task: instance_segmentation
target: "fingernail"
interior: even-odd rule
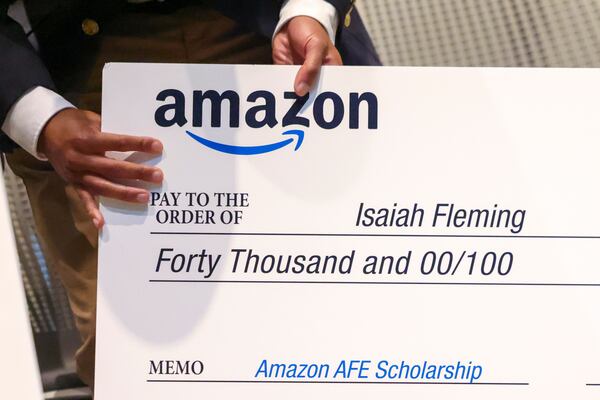
[[[148,194],[146,193],[141,193],[136,195],[136,201],[140,202],[141,203],[147,203],[149,199]]]
[[[310,88],[309,88],[308,84],[304,82],[300,82],[297,87],[297,89],[296,91],[299,96],[303,96],[307,94],[308,93]]]
[[[151,147],[151,151],[154,153],[161,153],[163,149],[163,147],[161,143],[157,141],[156,141],[152,143]]]
[[[152,180],[155,182],[161,182],[163,178],[163,175],[161,171],[154,171],[152,174]]]

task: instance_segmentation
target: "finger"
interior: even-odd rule
[[[341,56],[338,51],[334,46],[331,46],[328,51],[323,64],[326,65],[343,65],[343,60],[342,62]]]
[[[288,51],[282,50],[274,50],[273,53],[273,60],[274,64],[279,65],[293,65],[293,61],[291,56]]]
[[[134,136],[109,133],[103,133],[90,138],[90,147],[97,151],[118,151],[123,152],[132,151],[136,151],[154,154],[160,154],[163,150],[162,143],[158,140],[150,137]],[[86,151],[86,149],[81,150]]]
[[[272,55],[274,64],[279,65],[289,65],[293,64],[290,50],[289,41],[286,36],[280,33],[276,37],[273,42],[273,48]]]
[[[126,161],[114,160],[106,157],[98,156],[84,156],[76,162],[74,169],[81,171],[87,171],[104,176],[109,179],[126,179],[141,180],[153,183],[161,183],[163,179],[163,172],[158,168],[142,165],[135,163]]]
[[[279,65],[289,65],[293,64],[291,55],[289,49],[284,46],[278,45],[280,46],[274,46],[272,54],[274,64]]]
[[[305,59],[303,64],[297,74],[294,86],[296,94],[300,96],[306,95],[316,80],[318,74],[326,53],[327,47],[326,43],[317,39],[311,39],[305,47]]]
[[[89,174],[85,174],[80,179],[80,185],[87,190],[96,195],[107,197],[128,202],[141,203],[147,203],[149,199],[149,192],[143,189],[117,184],[99,176]]]
[[[282,29],[275,37],[273,41],[273,47],[276,48],[280,48],[289,49],[290,47],[290,42],[288,34],[283,30]]]
[[[91,219],[95,227],[99,230],[103,227],[104,223],[104,219],[102,215],[99,210],[97,203],[94,197],[86,190],[80,187],[78,187],[75,189],[85,208],[88,215]]]

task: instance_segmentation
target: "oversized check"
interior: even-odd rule
[[[97,399],[401,399],[596,399],[600,397],[600,192],[598,181],[600,162],[600,70],[413,68],[324,68],[314,92],[300,99],[290,90],[297,67],[140,64],[108,64],[104,71],[103,131],[153,136],[164,142],[164,155],[158,159],[131,158],[163,168],[166,178],[162,187],[151,187],[151,200],[147,208],[102,201],[107,224],[101,235],[99,262]]]

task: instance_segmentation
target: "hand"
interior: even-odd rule
[[[38,151],[46,156],[58,174],[69,183],[73,184],[95,226],[99,229],[104,225],[104,219],[100,212],[94,196],[103,196],[136,203],[147,203],[149,199],[149,191],[142,189],[115,183],[115,179],[136,179],[159,184],[164,177],[160,169],[125,161],[119,161],[107,158],[104,152],[111,151],[138,151],[156,154],[160,154],[163,148],[161,142],[153,138],[101,133],[100,128],[100,116],[93,112],[74,109],[64,109],[51,118],[42,131],[38,144]]]
[[[342,65],[341,57],[322,25],[315,19],[305,16],[298,16],[290,20],[276,35],[273,41],[273,59],[275,64],[303,64],[297,74],[294,85],[294,89],[297,95],[302,96],[308,93],[315,82],[319,72],[321,65]]]

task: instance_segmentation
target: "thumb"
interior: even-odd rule
[[[313,38],[307,42],[305,49],[305,60],[297,74],[294,85],[294,89],[297,95],[302,96],[306,95],[315,82],[326,54],[327,48],[327,44],[319,39]]]

